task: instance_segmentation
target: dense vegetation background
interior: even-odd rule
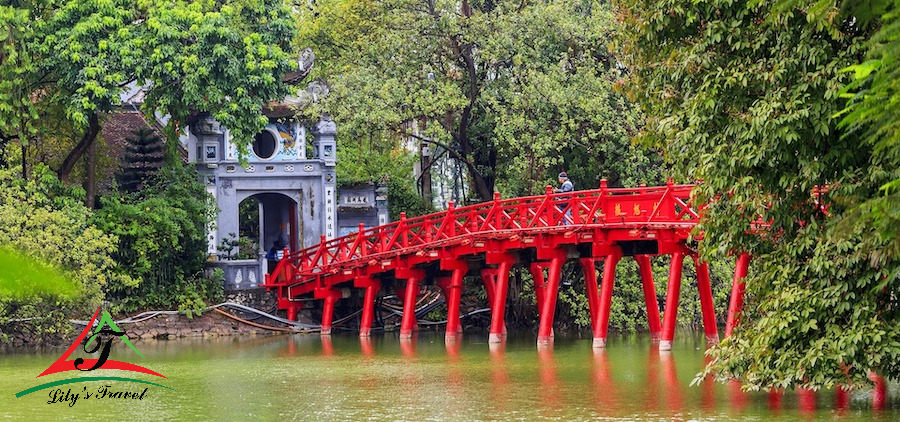
[[[703,222],[703,253],[712,261],[741,250],[754,256],[747,282],[748,300],[740,329],[711,353],[716,361],[707,369],[723,379],[739,378],[747,388],[795,387],[815,388],[867,383],[870,371],[896,378],[900,369],[900,236],[900,144],[898,138],[897,54],[899,29],[897,1],[693,1],[618,1],[623,33],[620,45],[632,70],[628,91],[650,116],[642,139],[648,144],[663,149],[676,174],[704,179],[696,191],[698,201],[710,203]],[[758,218],[770,225],[764,236],[750,229],[750,223]]]
[[[299,49],[310,47],[317,57],[312,76],[326,81],[330,94],[302,111],[310,120],[328,112],[339,125],[339,180],[343,183],[387,181],[394,218],[402,210],[414,215],[432,210],[435,204],[411,173],[422,145],[462,169],[471,201],[488,200],[495,190],[506,196],[537,194],[566,170],[580,189],[593,188],[600,177],[617,186],[703,180],[696,191],[697,201],[711,204],[704,215],[702,255],[711,262],[718,315],[724,314],[734,253],[752,253],[746,309],[736,334],[713,350],[710,370],[722,378],[738,378],[750,388],[863,384],[872,370],[895,379],[900,373],[900,143],[898,139],[898,1],[711,0],[685,3],[675,0],[560,1],[322,0],[294,4],[273,0],[188,1],[36,0],[7,3],[0,10],[0,242],[16,254],[51,263],[70,279],[77,293],[0,295],[0,321],[54,311],[46,330],[65,330],[64,317],[105,299],[122,312],[156,305],[195,309],[218,294],[218,281],[201,278],[204,227],[212,210],[194,172],[182,164],[169,141],[166,161],[153,166],[140,189],[126,176],[117,191],[95,199],[90,163],[103,162],[96,152],[96,136],[129,81],[149,87],[144,112],[170,114],[169,139],[198,111],[208,111],[247,144],[264,123],[261,108],[291,91],[281,80]],[[634,264],[625,259],[618,274],[612,326],[634,331],[644,326],[643,300]],[[560,297],[562,321],[586,327],[586,300],[576,271],[571,271]],[[678,318],[686,325],[699,320],[694,289],[686,288]],[[515,275],[513,307],[531,305],[529,277]],[[760,219],[770,226],[765,233],[754,232],[749,224]],[[664,280],[666,262],[654,261],[657,280]]]

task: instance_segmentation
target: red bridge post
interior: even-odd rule
[[[356,288],[365,288],[365,292],[361,317],[359,337],[369,337],[371,334],[371,330],[374,319],[375,307],[375,300],[381,288],[381,282],[377,279],[369,277],[360,277],[353,281]]]
[[[600,306],[600,296],[598,288],[597,274],[595,266],[596,258],[581,258],[579,261],[582,267],[585,280],[586,294],[588,301],[592,327],[595,339],[597,337]],[[597,347],[595,341],[595,347]]]
[[[545,296],[546,287],[546,283],[543,270],[547,265],[546,263],[538,262],[532,262],[529,266],[529,271],[532,276],[535,293],[537,312],[540,317],[543,307],[543,300]]]
[[[731,296],[726,325],[725,338],[730,337],[739,319],[739,315],[743,307],[743,302],[745,291],[745,284],[743,280],[746,277],[751,256],[747,253],[742,253],[739,257],[736,263]]]
[[[341,298],[341,294],[340,290],[327,288],[316,289],[313,296],[317,299],[324,299],[323,312],[321,326],[321,335],[330,335],[332,331],[332,326],[334,311],[334,307],[337,300]]]
[[[404,297],[404,302],[403,313],[401,321],[400,339],[408,339],[412,338],[412,331],[417,327],[417,322],[415,312],[416,299],[419,291],[419,283],[424,279],[425,275],[424,270],[418,269],[398,268],[395,272],[395,276],[399,279],[407,279]]]
[[[601,289],[599,301],[599,315],[594,326],[593,345],[594,348],[603,348],[606,346],[613,288],[614,284],[616,266],[621,256],[621,252],[617,248],[614,252],[606,256],[604,260],[604,270],[603,277],[601,281]]]
[[[551,255],[548,278],[544,297],[540,314],[540,320],[538,334],[538,346],[547,346],[552,344],[553,335],[552,334],[555,309],[560,281],[562,266],[566,257],[566,251],[558,249],[554,249],[548,254]],[[541,251],[540,248],[538,251],[540,256]]]
[[[463,285],[463,279],[468,271],[468,265],[464,260],[448,259],[442,259],[440,263],[441,270],[446,271],[451,271],[449,282],[444,289],[445,299],[447,306],[447,322],[445,334],[445,341],[456,341],[462,333],[462,328],[460,322],[460,316],[461,296]]]
[[[491,309],[491,314],[493,317],[494,301],[495,301],[497,272],[499,271],[495,268],[483,268],[480,272],[482,282],[484,286],[485,290],[488,307]]]
[[[299,311],[303,309],[303,302],[293,302],[286,299],[284,301],[280,296],[278,299],[279,308],[286,309],[287,319],[291,321],[297,321],[297,315]]]
[[[666,305],[664,313],[663,330],[659,350],[664,351],[671,350],[677,321],[677,311],[680,293],[684,252],[678,251],[673,253],[670,268],[667,290],[667,296]]]
[[[657,300],[655,285],[653,278],[651,261],[648,255],[635,255],[634,258],[638,265],[641,277],[646,309],[647,309],[648,323],[649,330],[652,341],[658,341],[661,333],[659,306]]]
[[[869,372],[868,377],[874,384],[874,389],[872,393],[873,404],[872,402],[873,410],[880,411],[885,409],[887,401],[887,388],[885,379],[874,372]]]
[[[701,260],[697,255],[693,255],[693,259],[695,263],[698,285],[698,294],[700,302],[705,333],[707,344],[717,344],[719,340],[717,327],[709,273],[708,263]]]
[[[486,255],[486,264],[498,264],[495,275],[492,279],[494,286],[493,299],[491,303],[491,321],[489,339],[489,343],[500,343],[506,334],[505,315],[510,270],[515,261],[515,257],[506,253],[496,253],[488,252]]]

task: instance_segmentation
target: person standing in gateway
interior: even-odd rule
[[[554,189],[554,193],[559,193],[574,192],[574,183],[570,181],[565,171],[562,172],[558,174],[558,179],[560,184],[559,188]],[[565,211],[565,218],[563,218],[562,224],[566,225],[570,224],[571,218],[571,210]],[[563,201],[556,205],[561,212],[568,206],[567,201]]]

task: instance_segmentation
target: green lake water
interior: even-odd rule
[[[0,420],[310,420],[319,421],[342,420],[583,420],[611,418],[665,420],[678,419],[899,420],[900,414],[896,389],[890,390],[885,408],[873,410],[871,392],[854,392],[844,406],[830,390],[802,396],[790,391],[781,397],[760,393],[742,393],[737,386],[706,382],[693,386],[689,385],[705,363],[703,337],[680,332],[671,352],[658,352],[645,335],[611,337],[607,350],[592,350],[590,339],[557,338],[552,350],[538,350],[534,335],[513,335],[500,347],[489,347],[486,335],[467,335],[455,346],[445,346],[442,333],[421,332],[413,342],[402,342],[391,332],[362,343],[353,333],[321,339],[318,335],[298,335],[134,342],[144,359],[122,344],[114,347],[110,358],[142,365],[169,378],[105,369],[82,373],[68,372],[35,378],[64,352],[63,348],[36,353],[0,353]],[[124,381],[83,382],[57,387],[82,395],[72,407],[66,402],[48,404],[55,387],[16,398],[16,393],[43,383],[81,376],[129,377],[161,384],[175,390]],[[98,389],[106,385],[109,391],[145,392],[142,400],[97,397]],[[84,390],[94,395],[85,399]]]

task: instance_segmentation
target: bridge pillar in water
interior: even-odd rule
[[[693,255],[696,270],[698,286],[698,293],[707,344],[713,344],[718,343],[719,339],[718,334],[713,300],[708,266],[707,262],[701,260],[697,255]]]
[[[537,312],[539,316],[543,305],[543,300],[545,293],[546,281],[542,270],[549,265],[548,263],[538,262],[532,262],[529,266],[529,271],[533,279],[533,286],[534,284]]]
[[[440,263],[441,270],[451,272],[449,279],[443,277],[443,282],[439,279],[438,283],[444,293],[448,312],[446,329],[445,334],[445,341],[455,341],[462,332],[462,327],[460,321],[461,296],[463,285],[463,279],[468,271],[468,265],[464,260],[450,259],[442,259]]]
[[[529,271],[533,279],[533,283],[535,291],[536,310],[539,318],[541,314],[546,293],[547,280],[544,274],[544,269],[549,268],[550,263],[546,261],[539,261],[537,262],[532,262],[529,266]],[[551,328],[550,337],[555,336],[553,331]]]
[[[381,288],[381,284],[380,280],[370,277],[357,277],[354,281],[354,286],[358,288],[364,288],[365,291],[361,316],[359,337],[369,337],[371,334],[371,330],[374,319],[375,309],[375,300]]]
[[[661,332],[659,306],[657,300],[655,285],[653,278],[651,261],[649,256],[645,255],[635,255],[634,258],[638,266],[641,277],[646,309],[647,309],[648,325],[649,330],[652,341],[659,341]]]
[[[592,328],[594,335],[594,347],[604,347],[597,345],[597,337],[600,306],[600,294],[598,288],[597,272],[595,266],[596,258],[581,258],[579,262],[582,268],[584,274],[586,294],[588,301]]]
[[[887,388],[885,379],[874,372],[869,372],[869,378],[874,384],[874,389],[872,393],[873,410],[880,411],[885,409],[887,402]]]
[[[287,319],[291,321],[297,321],[297,313],[303,308],[304,302],[293,301],[283,292],[289,289],[286,287],[278,287],[277,292],[277,303],[278,309],[282,309],[286,310]]]
[[[486,263],[492,265],[498,265],[494,276],[490,278],[494,285],[491,303],[491,322],[489,334],[489,343],[500,343],[506,334],[505,315],[506,308],[509,277],[509,273],[515,261],[515,257],[509,254],[502,252],[488,252],[486,255]],[[486,278],[485,283],[489,282]]]
[[[319,299],[324,299],[321,327],[321,335],[330,335],[332,331],[332,327],[334,312],[334,308],[337,300],[341,298],[341,291],[337,289],[325,288],[314,290],[314,298]]]
[[[550,263],[543,301],[541,308],[537,342],[539,347],[552,345],[555,307],[557,300],[562,267],[566,257],[566,250],[555,248],[542,249],[538,248],[538,259],[544,259],[549,258]]]
[[[492,320],[494,313],[496,296],[497,296],[499,272],[498,268],[485,268],[481,270],[481,278],[484,285],[487,298],[488,305],[491,310]],[[506,333],[505,323],[503,324],[502,333]]]
[[[678,251],[673,254],[670,269],[667,290],[667,296],[664,314],[662,337],[660,343],[659,350],[664,351],[671,350],[677,319],[677,311],[680,293],[684,252]]]
[[[725,338],[730,337],[739,320],[739,316],[743,306],[743,301],[745,293],[745,283],[743,281],[747,274],[750,259],[750,255],[745,252],[740,255],[736,263],[731,296],[726,324]]]
[[[408,339],[412,338],[412,331],[416,329],[417,323],[415,312],[416,299],[418,294],[420,281],[424,280],[425,275],[424,270],[419,269],[399,268],[395,271],[395,277],[399,279],[406,279],[406,284],[404,296],[403,314],[401,320],[400,339]]]
[[[614,252],[606,256],[604,260],[604,268],[601,288],[598,305],[598,313],[597,318],[594,322],[593,347],[597,348],[601,348],[605,347],[607,338],[612,296],[615,278],[615,272],[616,266],[621,257],[621,252],[617,248]]]

